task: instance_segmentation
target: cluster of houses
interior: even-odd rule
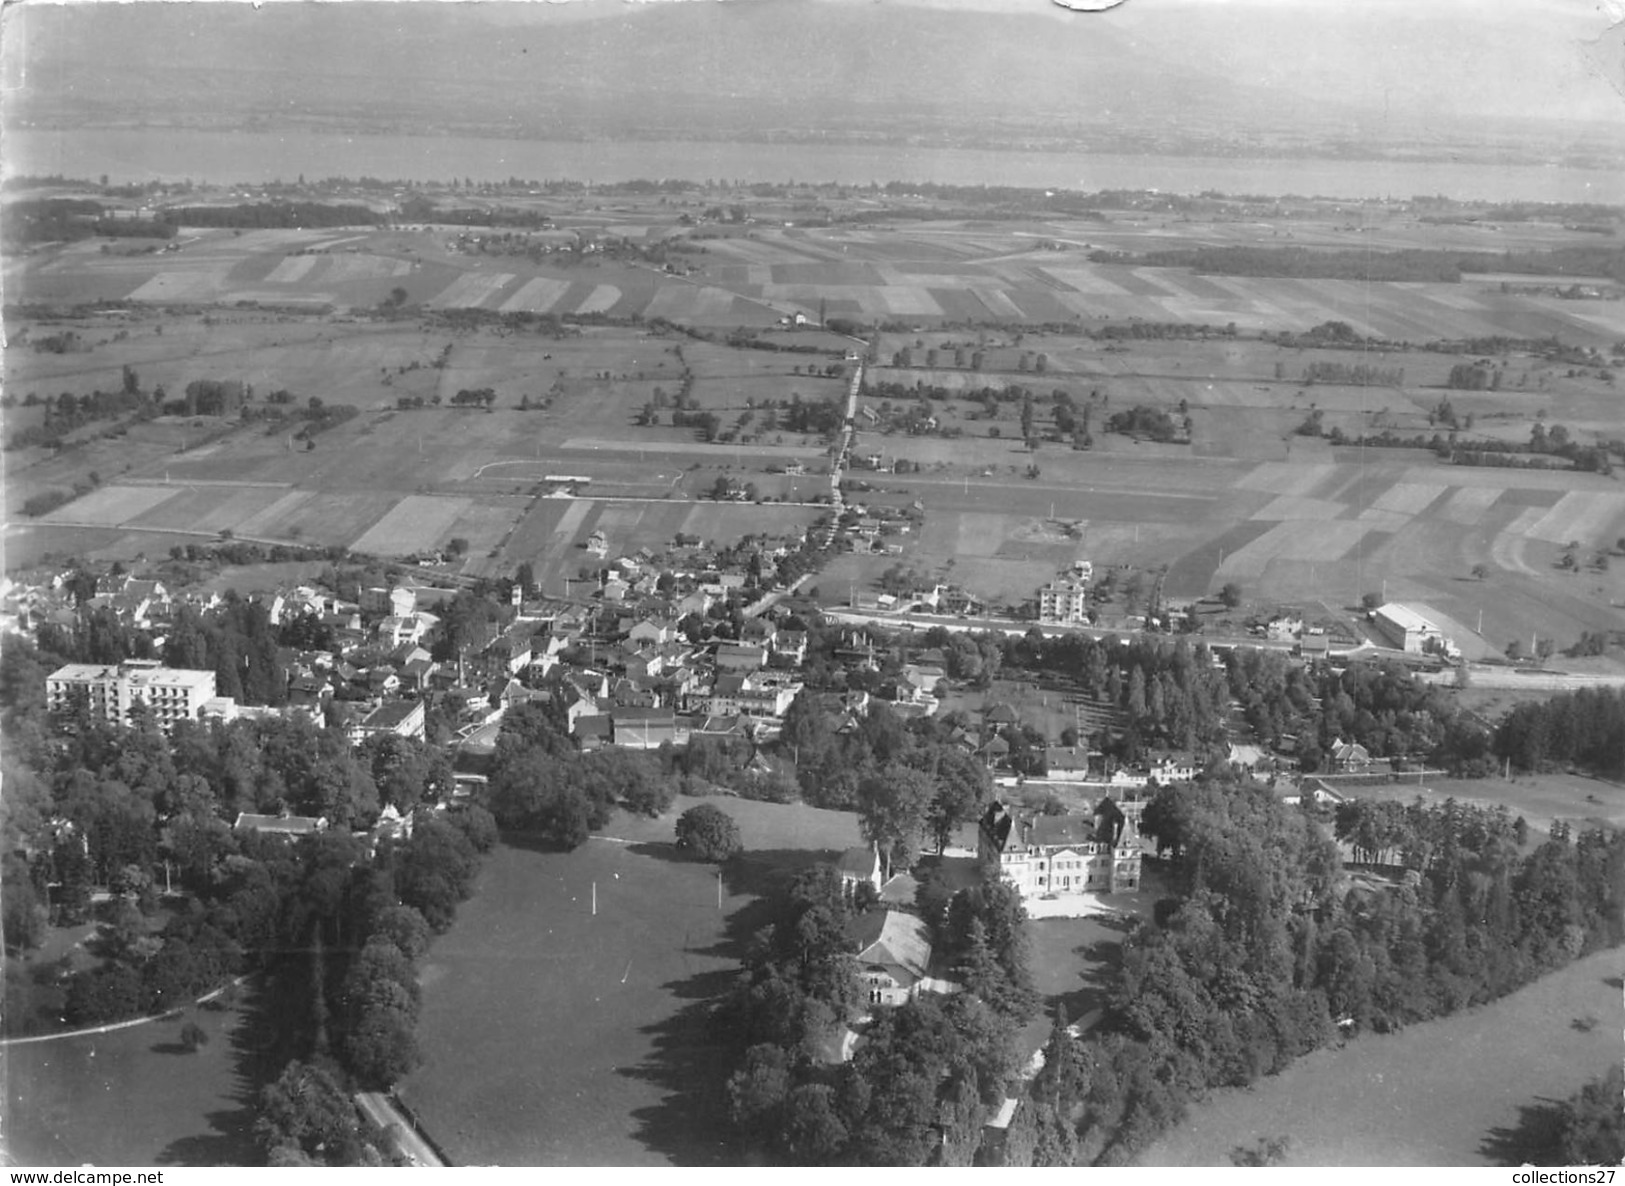
[[[697,734],[771,741],[802,688],[809,636],[780,619],[770,597],[742,611],[753,569],[783,557],[803,541],[788,536],[733,550],[720,565],[711,551],[691,542],[657,558],[646,550],[605,564],[596,578],[570,583],[564,599],[515,588],[511,621],[442,662],[429,649],[440,606],[454,591],[410,584],[364,588],[353,602],[312,584],[254,594],[275,627],[305,619],[322,627],[325,647],[285,653],[289,676],[286,708],[242,706],[216,694],[213,672],[176,672],[149,661],[107,666],[73,665],[51,674],[46,693],[54,705],[84,692],[104,715],[120,720],[137,700],[146,702],[164,721],[293,713],[346,729],[356,744],[379,732],[424,739],[428,702],[454,723],[464,748],[475,754],[493,747],[503,714],[515,704],[563,699],[558,711],[581,748],[683,746]],[[833,658],[851,670],[889,674],[826,702],[838,729],[853,729],[876,697],[904,716],[936,713],[946,665],[941,651],[926,647],[899,666],[864,629],[841,634]],[[206,612],[221,602],[218,594],[191,590],[171,594],[160,581],[122,574],[99,578],[84,608],[109,610],[122,625],[149,634],[158,648],[183,606]],[[1054,744],[1045,747],[1042,779],[1120,793],[1194,779],[1194,765],[1171,757],[1139,768],[1118,768],[1097,750]],[[70,627],[76,619],[72,573],[44,585],[0,587],[0,626],[29,632],[49,621]],[[1011,705],[994,702],[957,740],[1006,782],[1012,774],[1009,732],[1023,723]],[[1372,760],[1357,742],[1339,742],[1327,756],[1333,772],[1363,774]],[[1254,746],[1232,746],[1228,760],[1253,773],[1268,772],[1270,760]],[[939,610],[966,606],[958,591],[941,586],[915,597]],[[722,604],[733,622],[713,638],[691,629]],[[1090,575],[1081,564],[1067,575],[1081,587]]]
[[[510,621],[468,641],[452,659],[437,659],[431,648],[443,605],[456,591],[407,583],[361,589],[355,601],[313,584],[254,593],[274,628],[307,621],[320,630],[321,647],[281,653],[289,675],[285,708],[248,707],[216,694],[214,672],[183,672],[152,662],[66,666],[47,680],[53,704],[86,693],[109,719],[124,719],[139,700],[170,721],[293,713],[346,729],[356,743],[379,731],[424,739],[427,703],[441,709],[475,751],[493,738],[504,713],[515,704],[563,698],[561,714],[584,749],[607,745],[646,749],[685,743],[694,732],[735,732],[770,738],[803,685],[797,674],[807,655],[808,634],[781,621],[770,597],[749,606],[753,571],[768,571],[805,540],[787,535],[735,547],[720,564],[715,553],[695,541],[657,560],[647,550],[606,563],[595,578],[569,582],[561,599],[514,587]],[[120,625],[148,635],[160,651],[183,605],[204,613],[222,603],[218,595],[192,591],[173,597],[160,582],[123,576],[100,578],[84,609],[111,609]],[[0,589],[0,627],[30,633],[48,621],[72,629],[79,616],[70,572],[45,585]],[[713,618],[725,606],[731,623],[716,638],[692,629],[693,620]],[[609,550],[600,535],[599,556]]]
[[[917,531],[923,518],[923,505],[917,501],[906,507],[870,506],[859,504],[846,505],[829,529],[829,544],[836,549],[860,554],[901,555],[904,550],[902,537]]]
[[[39,584],[20,583],[8,577],[0,580],[0,630],[31,635],[46,624],[72,629],[77,622],[80,603],[86,611],[110,610],[121,623],[145,632],[164,632],[187,605],[203,612],[221,604],[220,594],[192,589],[172,594],[160,580],[142,579],[121,571],[93,579],[92,589],[75,588],[75,572],[62,572]]]

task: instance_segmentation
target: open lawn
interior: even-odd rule
[[[1140,1166],[1227,1166],[1233,1150],[1284,1135],[1289,1141],[1283,1164],[1291,1166],[1417,1166],[1520,1165],[1531,1154],[1529,1125],[1540,1105],[1564,1099],[1620,1061],[1621,975],[1625,955],[1616,950],[1591,955],[1493,1004],[1386,1035],[1364,1035],[1341,1047],[1314,1052],[1286,1070],[1247,1089],[1225,1089],[1193,1107],[1186,1120],[1139,1156]]]
[[[7,1092],[5,1153],[12,1164],[50,1166],[243,1166],[263,1164],[263,1154],[252,1137],[257,1092],[275,1074],[258,1049],[263,1038],[253,1021],[252,994],[245,992],[243,1004],[217,1011],[198,1007],[187,1014],[205,1029],[210,1039],[197,1053],[187,1053],[177,1037],[184,1019],[159,1020],[102,1034],[7,1046],[0,1050]]]
[[[455,929],[435,943],[423,970],[424,1010],[419,1031],[427,1062],[399,1090],[457,1164],[589,1165],[718,1164],[729,1159],[714,1123],[695,1125],[694,1075],[715,1082],[724,1056],[704,1032],[702,999],[722,990],[734,962],[725,953],[727,917],[744,904],[731,894],[718,909],[715,870],[607,841],[592,841],[572,854],[545,853],[504,844],[487,859],[475,897],[463,906]],[[593,883],[597,883],[598,914],[592,914]]]
[[[745,846],[745,862],[723,878],[720,908],[716,867],[682,859],[671,846],[674,817],[696,801],[681,798],[660,821],[620,817],[608,829],[617,839],[595,839],[570,854],[540,851],[515,841],[499,846],[486,861],[474,897],[462,906],[454,928],[434,944],[423,967],[424,1009],[419,1031],[427,1063],[403,1083],[400,1091],[455,1163],[525,1165],[735,1165],[714,1087],[723,1079],[726,1052],[705,1027],[709,1001],[725,990],[748,932],[761,923],[751,904],[764,885],[784,871],[830,857],[860,840],[854,815],[730,799],[710,800],[737,819]]]

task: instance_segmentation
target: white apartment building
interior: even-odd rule
[[[1039,617],[1043,623],[1074,624],[1087,622],[1087,583],[1080,580],[1066,578],[1055,580],[1039,589]]]
[[[46,677],[47,706],[54,711],[70,707],[77,696],[86,696],[91,713],[122,724],[136,704],[146,704],[159,724],[166,728],[181,719],[198,720],[202,715],[205,704],[216,697],[216,679],[214,671],[168,668],[155,660],[129,660],[116,665],[68,664]]]

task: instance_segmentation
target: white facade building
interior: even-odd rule
[[[69,708],[80,695],[85,697],[92,714],[123,724],[136,704],[146,704],[159,724],[166,728],[181,719],[200,720],[206,703],[216,697],[216,679],[214,671],[168,668],[154,660],[128,660],[117,665],[69,664],[50,674],[46,682],[47,705],[52,711]]]
[[[1065,898],[1090,893],[1133,892],[1139,888],[1142,858],[1134,821],[1106,799],[1093,817],[1078,815],[1017,818],[996,801],[980,821],[978,855],[986,861],[996,861],[1001,879],[1015,886],[1024,898]]]
[[[1039,589],[1040,620],[1047,623],[1074,624],[1087,622],[1087,582],[1075,579],[1058,579]]]

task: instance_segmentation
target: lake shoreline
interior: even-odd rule
[[[1467,202],[1612,202],[1625,190],[1625,170],[1527,164],[1511,154],[1503,162],[1401,158],[1135,155],[1056,148],[1021,150],[955,148],[903,143],[832,143],[797,141],[549,139],[471,135],[251,130],[156,128],[9,129],[7,174],[91,178],[107,174],[114,183],[161,181],[252,185],[307,177],[368,177],[434,183],[457,179],[578,180],[590,185],[667,178],[699,182],[881,184],[888,182],[1073,189],[1088,192],[1117,189],[1333,197],[1351,201],[1436,194]]]

